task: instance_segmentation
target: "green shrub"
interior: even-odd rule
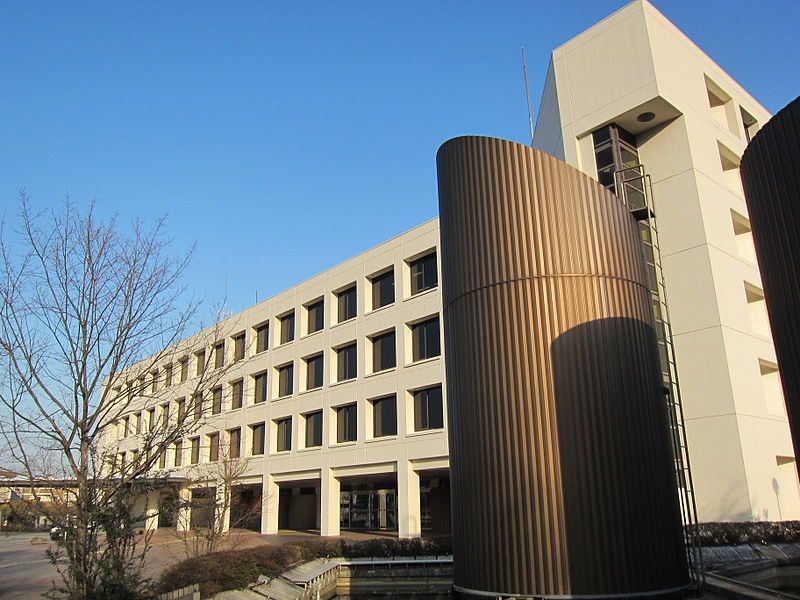
[[[700,541],[703,546],[711,546],[732,545],[754,543],[760,544],[800,542],[800,521],[781,521],[779,522],[717,522],[701,523],[699,527]]]
[[[317,558],[343,556],[349,558],[385,558],[401,556],[424,556],[452,554],[451,538],[419,539],[402,540],[388,538],[353,542],[344,542],[336,540],[305,541],[277,546],[265,545],[247,549],[219,552],[185,560],[170,567],[162,575],[158,587],[160,594],[196,583],[200,586],[201,597],[206,598],[225,590],[241,589],[256,582],[260,575],[275,577],[293,565]]]

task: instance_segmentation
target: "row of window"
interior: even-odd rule
[[[443,428],[444,423],[441,385],[412,391],[414,411],[414,431],[418,432]],[[395,395],[368,400],[372,415],[372,439],[397,435],[397,400]],[[336,444],[357,441],[358,422],[357,403],[351,403],[335,407],[333,411],[336,421]],[[304,448],[322,447],[323,409],[299,415],[304,428]],[[272,420],[274,442],[273,451],[278,452],[292,451],[292,416]],[[266,446],[266,422],[261,422],[249,425],[251,443],[250,456],[264,455]],[[242,427],[227,430],[228,440],[228,458],[235,459],[242,456]],[[219,431],[206,434],[207,461],[216,463],[221,457],[220,448],[221,438]],[[188,439],[190,449],[189,464],[199,464],[201,456],[201,436],[196,436]],[[174,446],[173,466],[178,467],[183,466],[184,442],[177,442]],[[166,454],[159,456],[159,468],[166,468]],[[128,451],[134,461],[137,457],[137,451]],[[120,453],[123,466],[126,458],[124,453]]]
[[[184,383],[189,377],[190,358],[185,356],[174,364],[166,364],[162,370],[153,370],[148,376],[142,375],[137,382],[131,381],[126,383],[126,392],[131,398],[135,394],[156,393],[160,387],[165,388],[171,387],[177,378],[177,383]],[[409,262],[412,296],[437,287],[438,281],[436,251]],[[390,268],[369,277],[371,288],[372,311],[395,302],[395,278],[394,269]],[[226,343],[223,339],[212,346],[210,355],[203,349],[193,353],[194,375],[201,376],[208,367],[220,368],[226,365]],[[333,293],[337,304],[337,315],[339,324],[357,316],[357,287],[355,282]],[[307,335],[324,329],[324,298],[319,298],[304,305]],[[292,310],[276,317],[279,334],[279,345],[287,344],[295,339],[296,326],[295,311]],[[268,321],[254,327],[255,353],[261,353],[269,348],[270,325]],[[246,330],[231,336],[234,361],[242,360],[246,357],[247,337]],[[116,394],[122,394],[122,388],[116,388]]]
[[[437,316],[411,325],[411,362],[416,362],[439,356],[441,352],[439,318]],[[368,338],[372,357],[371,364],[373,374],[396,367],[396,335],[393,329]],[[358,373],[357,342],[353,341],[334,349],[336,365],[336,382],[342,382],[357,378]],[[324,354],[319,353],[302,359],[305,371],[305,391],[321,388],[324,384]],[[276,400],[290,396],[294,393],[294,361],[275,367],[275,385],[272,395]],[[156,407],[123,417],[121,437],[141,432],[143,428],[156,426]],[[264,402],[271,396],[267,371],[252,376],[254,405]],[[230,410],[240,409],[244,404],[244,379],[239,379],[230,383]],[[211,415],[223,412],[223,386],[217,386],[211,390]],[[190,408],[195,419],[200,419],[206,410],[206,398],[200,393],[193,395]],[[179,421],[186,415],[186,399],[176,399]],[[170,402],[161,404],[161,417],[163,424],[169,420]]]

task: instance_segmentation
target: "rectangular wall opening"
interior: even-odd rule
[[[780,416],[786,416],[783,394],[778,366],[773,362],[763,359],[759,359],[760,371],[766,409],[769,414]]]
[[[731,210],[731,215],[735,239],[738,253],[740,257],[756,265],[757,261],[751,227],[749,219],[735,211]]]

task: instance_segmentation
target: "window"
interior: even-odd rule
[[[439,317],[437,317],[412,325],[412,359],[414,362],[425,359],[435,357],[440,355]]]
[[[322,387],[323,383],[324,360],[322,354],[311,357],[305,358],[306,366],[306,389],[310,390]]]
[[[277,432],[276,443],[276,448],[277,452],[290,451],[292,439],[291,432],[291,424],[292,420],[290,416],[286,418],[278,419],[275,422]]]
[[[202,392],[197,392],[199,393],[194,394],[192,398],[193,417],[195,421],[200,420],[202,416],[203,408],[203,399]]]
[[[759,128],[757,120],[751,114],[747,112],[744,108],[740,107],[740,110],[742,121],[744,128],[746,141],[749,143],[757,132]]]
[[[189,363],[189,359],[185,357],[180,361],[180,383],[187,381],[188,377]]]
[[[233,337],[234,345],[234,361],[238,361],[244,359],[245,355],[245,350],[246,336],[245,332],[242,332]]]
[[[415,431],[422,431],[432,429],[438,429],[443,427],[442,389],[440,385],[432,387],[418,390],[413,392],[414,412],[414,427]]]
[[[241,428],[236,428],[229,431],[229,458],[236,459],[240,457],[241,453]]]
[[[280,318],[280,343],[283,344],[293,341],[295,336],[295,317],[294,310]]]
[[[186,411],[186,403],[185,399],[178,399],[177,402],[177,419],[180,424],[185,418],[187,414]]]
[[[280,398],[292,395],[293,391],[293,363],[288,364],[278,368],[278,397]]]
[[[251,426],[252,438],[252,448],[251,455],[264,455],[265,439],[265,423],[260,423]]]
[[[307,324],[308,334],[310,334],[322,330],[324,326],[324,300],[320,299],[306,307],[307,313]]]
[[[197,352],[195,355],[196,367],[196,376],[200,376],[204,374],[205,370],[205,366],[206,355],[205,350]]]
[[[130,418],[129,416],[125,416],[122,421],[122,425],[123,437],[125,437],[129,436],[131,432],[130,423]]]
[[[706,76],[704,76],[705,80],[708,102],[712,117],[721,125],[727,129],[732,133],[738,135],[735,120],[735,108],[731,96],[724,91],[721,87]]]
[[[167,427],[169,423],[170,409],[170,403],[165,403],[161,405],[161,424],[163,427]]]
[[[143,413],[139,412],[134,415],[135,419],[136,427],[136,434],[138,435],[142,433],[143,423],[142,414]]]
[[[384,306],[391,304],[395,301],[394,278],[394,271],[390,270],[382,274],[372,277],[371,281],[372,287],[372,309],[375,310]]]
[[[165,469],[166,467],[166,451],[164,450],[163,449],[159,456],[159,469]]]
[[[357,437],[357,407],[356,403],[342,406],[336,408],[337,422],[337,442],[340,443],[352,441],[356,441]]]
[[[269,326],[268,322],[256,327],[256,352],[259,353],[264,351],[268,349],[269,345]]]
[[[224,341],[215,345],[214,350],[214,367],[219,368],[223,367],[225,363],[225,346]]]
[[[174,445],[174,466],[178,467],[182,466],[183,454],[183,445],[182,441],[177,441]]]
[[[154,407],[148,410],[148,431],[154,431],[156,426],[156,408]]]
[[[258,374],[254,377],[255,391],[254,402],[257,404],[266,401],[268,395],[267,378],[267,374],[266,372]]]
[[[199,463],[200,451],[200,437],[195,437],[190,439],[191,447],[191,453],[190,462],[193,466]]]
[[[219,444],[220,440],[220,436],[219,431],[208,435],[209,451],[209,462],[215,462],[219,460],[219,451],[220,449]]]
[[[346,346],[336,349],[337,359],[337,381],[344,381],[357,378],[357,344],[354,342]]]
[[[786,411],[779,369],[776,363],[762,359],[759,359],[760,372],[766,410],[769,414],[779,416],[786,416]]]
[[[752,284],[745,282],[745,294],[748,305],[748,310],[752,328],[754,332],[764,336],[770,336],[770,327],[764,293],[762,289]]]
[[[718,142],[719,159],[725,184],[733,191],[743,197],[743,192],[740,174],[740,158],[731,150],[722,144]]]
[[[397,419],[396,396],[393,395],[382,398],[376,399],[372,401],[373,415],[373,437],[377,437],[392,436],[397,434]]]
[[[411,294],[415,295],[427,290],[434,288],[438,285],[438,280],[436,258],[436,253],[434,252],[415,260],[410,263],[411,277]]]
[[[357,289],[355,283],[351,286],[342,290],[337,293],[338,307],[338,322],[343,322],[356,317],[357,311]]]
[[[322,445],[322,424],[323,414],[321,410],[305,414],[306,430],[305,447],[309,448],[314,447],[318,447]]]
[[[373,372],[377,372],[396,367],[396,354],[395,331],[392,331],[372,337],[373,365]]]
[[[164,366],[164,377],[165,375],[164,383],[165,387],[169,387],[172,385],[173,373],[173,364],[171,363]]]
[[[212,414],[216,415],[222,412],[222,386],[218,387],[215,387],[212,392]]]
[[[234,409],[240,409],[243,405],[243,380],[236,380],[231,385],[231,403],[232,401],[231,408]]]
[[[158,391],[158,371],[154,371],[150,373],[151,377],[151,393],[154,394]]]
[[[735,239],[738,253],[744,259],[752,263],[756,263],[757,261],[750,221],[742,215],[732,210],[731,214]]]

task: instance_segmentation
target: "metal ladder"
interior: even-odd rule
[[[656,218],[653,206],[652,182],[643,165],[637,164],[615,171],[614,176],[617,193],[637,222],[647,271],[648,286],[650,291],[658,343],[665,394],[669,411],[675,472],[684,530],[684,541],[686,548],[689,571],[696,589],[701,590],[705,581],[696,505],[687,442],[672,332],[663,273]]]

